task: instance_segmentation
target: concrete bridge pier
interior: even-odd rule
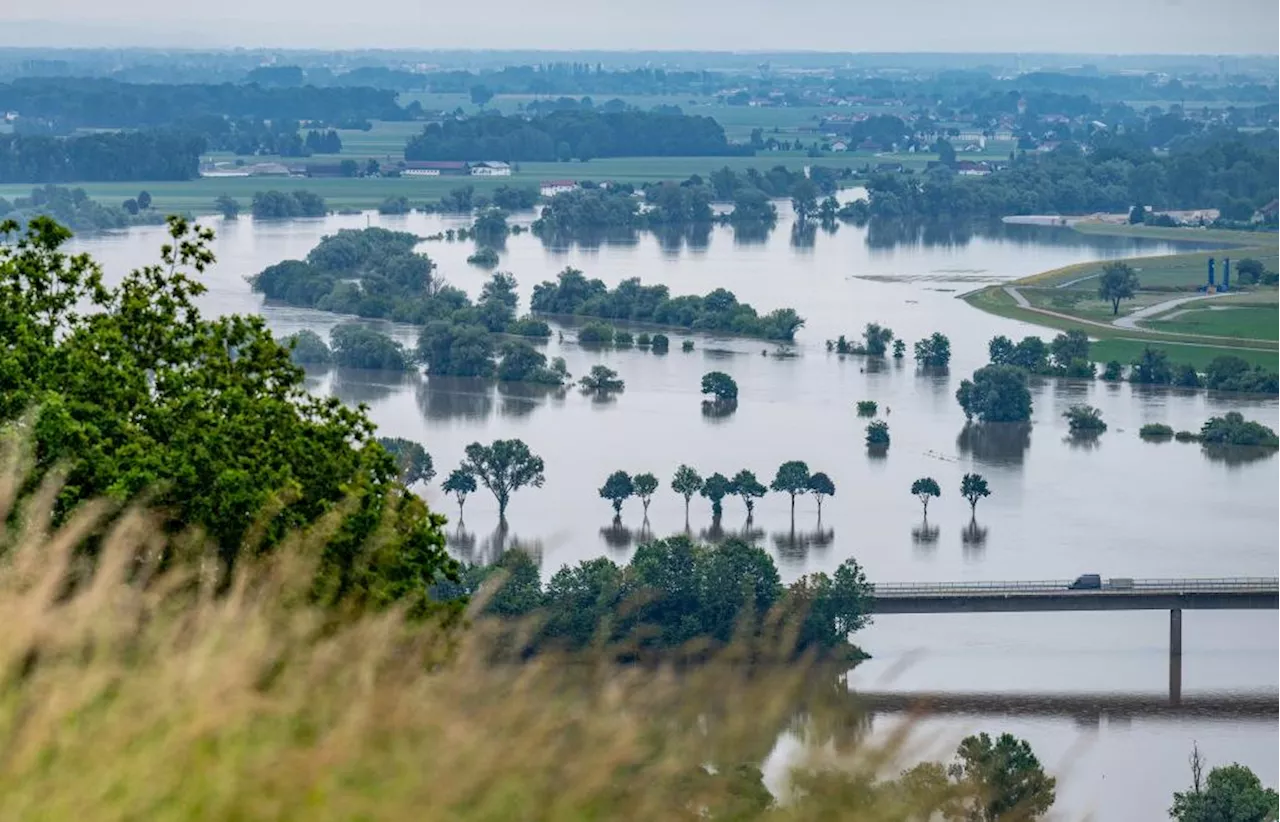
[[[1182,609],[1173,607],[1170,611],[1170,645],[1169,668],[1169,695],[1171,704],[1178,705],[1181,701],[1182,667]]]

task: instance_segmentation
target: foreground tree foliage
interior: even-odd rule
[[[1176,793],[1168,815],[1176,822],[1269,822],[1280,817],[1280,797],[1274,789],[1265,788],[1256,774],[1250,769],[1237,763],[1213,768],[1204,780],[1203,775],[1204,762],[1198,748],[1194,748],[1190,760],[1192,771],[1192,785],[1190,790]]]
[[[257,317],[203,318],[192,300],[205,290],[187,271],[203,272],[213,261],[210,231],[170,217],[170,241],[162,250],[160,263],[133,271],[114,289],[104,285],[98,265],[86,256],[68,256],[59,250],[70,232],[41,217],[17,243],[0,247],[0,368],[0,424],[17,425],[32,438],[37,480],[57,466],[66,473],[54,511],[63,520],[83,501],[102,496],[124,503],[146,495],[176,528],[196,525],[215,543],[226,566],[232,568],[250,543],[257,552],[271,551],[291,529],[311,523],[327,513],[342,511],[325,551],[316,594],[329,599],[353,598],[378,604],[409,595],[421,602],[428,584],[456,569],[444,550],[443,521],[403,488],[394,459],[374,440],[374,427],[362,411],[346,408],[335,398],[316,399],[303,389],[303,373]]]

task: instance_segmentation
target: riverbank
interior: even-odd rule
[[[1257,259],[1270,271],[1280,264],[1274,235],[1245,234],[1250,237],[1268,239],[1271,244],[1237,247],[1227,251],[1203,251],[1123,260],[1137,272],[1141,286],[1133,298],[1122,302],[1119,315],[1113,315],[1109,304],[1097,298],[1097,279],[1104,265],[1099,262],[1080,263],[1051,269],[1000,285],[993,285],[961,296],[969,305],[992,314],[1058,330],[1080,330],[1097,341],[1092,349],[1098,361],[1130,362],[1148,347],[1164,350],[1171,362],[1203,369],[1214,358],[1228,353],[1272,370],[1277,370],[1277,323],[1267,321],[1274,313],[1276,287],[1254,287],[1214,299],[1212,308],[1197,288],[1207,280],[1208,259],[1217,261],[1217,280],[1221,282],[1223,257]],[[1196,231],[1191,229],[1154,229],[1150,231]]]

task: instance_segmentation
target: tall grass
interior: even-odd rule
[[[200,552],[197,537],[164,535],[144,510],[115,511],[103,504],[86,505],[63,527],[49,528],[55,480],[21,500],[16,471],[0,468],[0,817],[24,822],[326,820],[471,820],[926,819],[919,795],[853,789],[885,775],[895,777],[900,738],[874,749],[862,741],[867,726],[829,672],[805,665],[740,665],[744,653],[758,659],[762,649],[735,647],[689,670],[612,665],[606,654],[495,665],[491,651],[495,625],[412,624],[396,612],[339,617],[308,604],[311,562],[329,524],[295,535],[269,559],[238,567],[229,591],[214,591],[219,575]],[[837,763],[841,777],[833,782],[815,770],[797,778],[804,792],[772,807],[755,769],[787,727],[803,735],[814,754],[798,764]],[[175,547],[192,559],[159,573],[154,562]],[[95,548],[92,567],[82,556],[90,539]]]

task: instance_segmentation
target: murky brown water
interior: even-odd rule
[[[751,468],[766,484],[779,462],[799,458],[830,475],[838,488],[819,524],[812,501],[799,501],[793,530],[785,497],[770,494],[757,507],[753,536],[776,556],[784,578],[833,567],[855,555],[875,581],[1070,578],[1085,572],[1134,577],[1277,575],[1277,458],[1239,464],[1207,459],[1194,444],[1143,444],[1135,433],[1145,421],[1195,429],[1209,416],[1233,409],[1273,427],[1280,425],[1277,401],[1049,380],[1035,385],[1032,426],[994,434],[967,430],[953,395],[959,380],[984,362],[990,336],[1054,333],[980,313],[954,298],[959,291],[1079,261],[1173,251],[1171,245],[1016,226],[968,239],[936,228],[917,236],[877,235],[850,226],[794,240],[787,216],[764,242],[741,242],[725,227],[692,239],[643,236],[631,242],[550,251],[529,235],[509,239],[500,267],[517,275],[525,302],[532,286],[570,264],[612,285],[629,276],[667,284],[676,295],[726,287],[762,311],[793,305],[807,320],[794,359],[760,355],[765,343],[695,336],[697,351],[658,356],[638,350],[589,351],[552,339],[546,354],[565,357],[574,375],[601,361],[620,372],[629,387],[613,403],[594,403],[578,393],[340,370],[314,377],[314,389],[367,405],[383,431],[424,442],[442,476],[457,464],[467,442],[519,436],[546,460],[546,487],[518,492],[509,508],[510,531],[496,532],[496,504],[482,493],[470,499],[454,550],[481,560],[517,542],[541,555],[544,571],[602,554],[624,563],[637,539],[684,528],[683,500],[664,487],[677,464],[690,463],[705,474]],[[1168,616],[1159,611],[1110,614],[886,616],[856,638],[875,658],[856,672],[856,682],[884,690],[1163,692],[1167,687]],[[1187,781],[1185,757],[1194,738],[1213,764],[1238,760],[1273,778],[1278,768],[1276,723],[1247,717],[1212,721],[1191,716],[1102,722],[988,717],[937,720],[929,728],[1010,730],[1027,737],[1048,764],[1066,766],[1059,808],[1100,819],[1162,819],[1173,792]],[[430,234],[460,221],[419,215],[387,219],[372,215],[265,225],[246,220],[221,226],[205,306],[213,312],[261,312],[281,334],[307,326],[326,334],[334,316],[262,303],[242,278],[282,259],[303,256],[326,232],[372,224]],[[1195,612],[1184,618],[1184,692],[1276,690],[1279,655],[1275,612]],[[855,337],[867,321],[888,325],[909,342],[939,330],[952,340],[953,362],[949,377],[917,376],[910,361],[881,367],[828,354],[822,342],[843,332]],[[638,502],[628,502],[620,529],[595,489],[616,469],[656,472],[665,482],[644,526]],[[161,233],[152,229],[79,241],[114,274],[154,258]],[[707,419],[700,412],[699,377],[712,368],[729,372],[740,384],[739,409],[728,419]],[[488,273],[465,264],[471,245],[434,243],[424,246],[449,281],[475,295]],[[1100,407],[1111,428],[1092,449],[1069,445],[1062,410],[1081,401]],[[869,458],[853,402],[873,398],[886,410],[893,440],[886,459]],[[976,529],[956,488],[967,470],[985,474],[994,493],[978,505]],[[931,505],[927,530],[909,485],[926,474],[939,480],[944,496]],[[712,525],[707,501],[696,499],[688,525],[698,535]],[[729,499],[722,528],[743,529],[742,506]],[[455,514],[434,487],[425,496]],[[414,328],[390,329],[411,345]]]

